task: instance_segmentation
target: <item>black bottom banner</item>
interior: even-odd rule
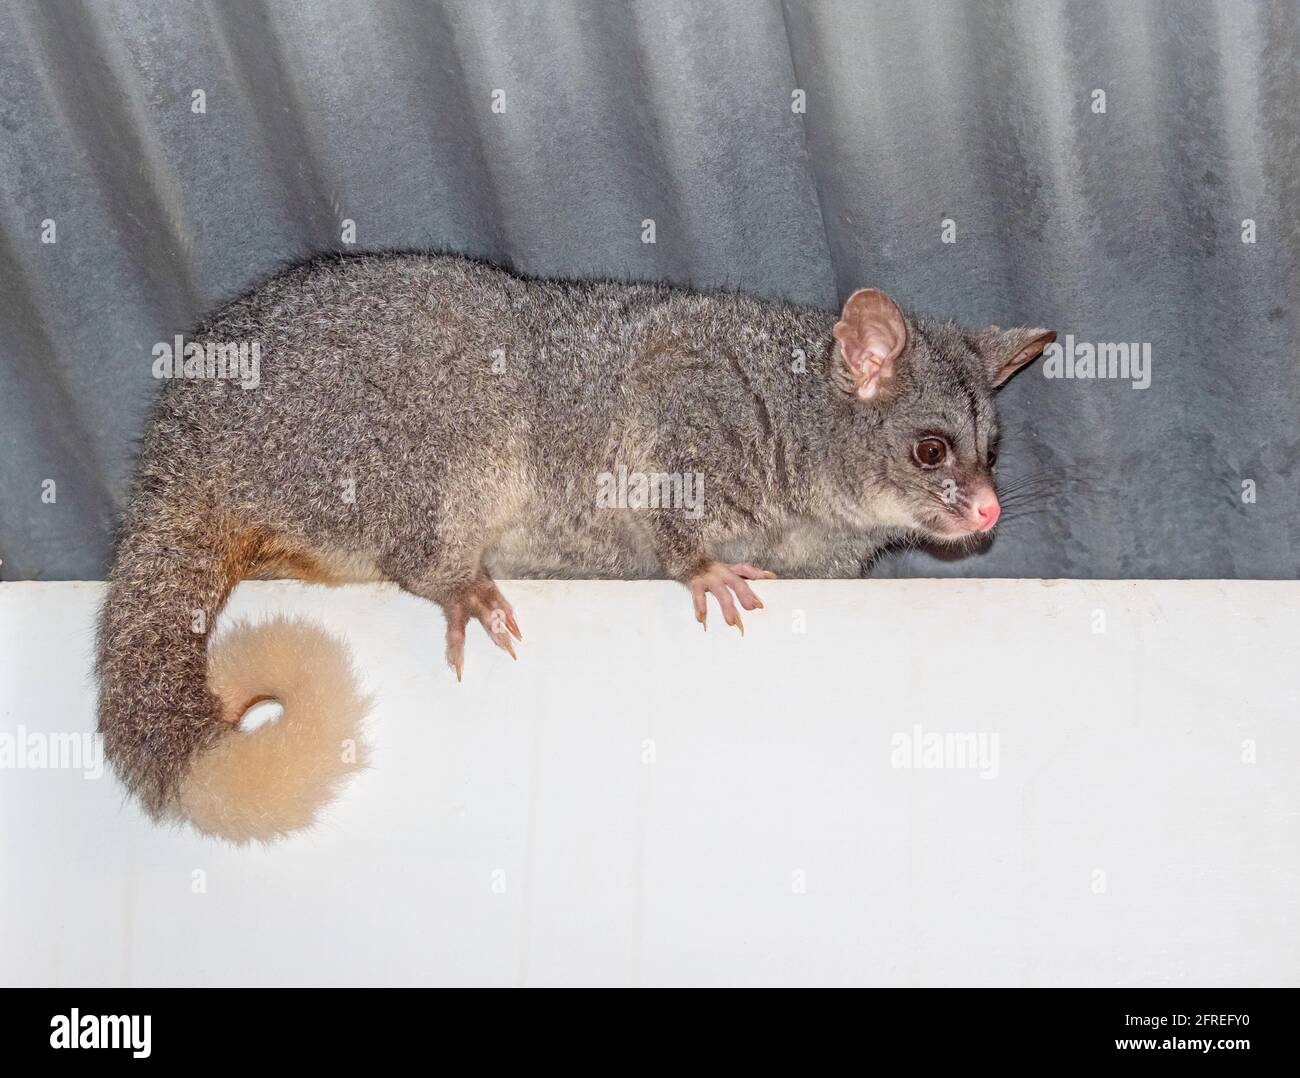
[[[730,1069],[747,1061],[815,1071],[843,1066],[842,1057],[932,1064],[1077,1063],[1133,1058],[1144,1064],[1208,1060],[1222,1066],[1283,1063],[1294,1055],[1297,1024],[1294,989],[882,989],[788,992],[732,990],[729,998],[687,999],[660,992],[582,998],[534,992],[516,1015],[507,1000],[424,989],[55,989],[10,990],[0,1014],[5,1063],[50,1063],[60,1056],[90,1060],[110,1055],[137,1065],[293,1062],[332,1065],[397,1058],[436,1064],[468,1054],[496,1068],[516,1054],[519,1064],[619,1067],[620,1041],[630,1064],[698,1067],[715,1062]]]

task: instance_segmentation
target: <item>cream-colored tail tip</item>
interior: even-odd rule
[[[198,830],[238,843],[271,841],[311,825],[349,777],[366,766],[367,751],[361,727],[371,702],[359,693],[347,647],[322,629],[297,619],[277,617],[259,623],[241,623],[212,642],[209,652],[208,685],[221,702],[230,729],[196,758],[181,788],[178,809]],[[250,702],[271,697],[284,708],[279,719],[246,732],[236,726]]]

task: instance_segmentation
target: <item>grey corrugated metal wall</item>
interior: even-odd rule
[[[1300,546],[1300,392],[1295,333],[1300,217],[1300,23],[1295,2],[992,3],[711,0],[476,2],[17,2],[0,13],[0,540],[5,579],[101,577],[153,381],[150,348],[286,261],[341,245],[341,221],[356,221],[356,248],[437,247],[491,257],[533,274],[600,275],[728,285],[832,306],[856,286],[883,286],[913,308],[976,322],[1044,324],[1088,342],[1150,342],[1150,388],[1109,380],[1053,380],[1031,369],[1005,391],[1004,479],[1039,475],[1038,505],[1009,519],[987,555],[947,563],[916,552],[881,567],[883,574],[1295,577]],[[642,219],[656,220],[657,243],[641,243]]]

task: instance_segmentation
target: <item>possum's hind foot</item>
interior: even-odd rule
[[[448,664],[455,673],[458,681],[462,678],[464,659],[465,629],[471,617],[479,622],[496,645],[506,651],[513,660],[517,658],[511,639],[523,640],[511,606],[503,597],[493,581],[486,573],[480,571],[472,581],[441,603],[447,618],[446,655]]]
[[[744,627],[731,593],[746,612],[763,608],[763,604],[748,585],[747,580],[774,579],[774,574],[743,563],[729,566],[717,561],[708,564],[691,576],[687,584],[692,596],[697,621],[707,630],[707,595],[712,594],[719,605],[726,623],[737,628],[744,636]]]

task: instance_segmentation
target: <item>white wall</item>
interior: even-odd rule
[[[502,587],[517,609],[526,639],[516,665],[475,632],[461,686],[442,665],[442,618],[434,608],[381,586],[330,591],[274,582],[241,586],[231,612],[306,611],[351,640],[367,680],[381,695],[371,725],[376,760],[315,832],[268,850],[237,850],[147,824],[110,776],[93,782],[72,771],[0,770],[0,981],[11,984],[1022,984],[1179,985],[1294,984],[1300,981],[1300,783],[1300,584],[1239,582],[781,581],[761,587],[768,610],[749,616],[744,640],[719,622],[702,634],[682,589],[664,583],[513,583]],[[91,641],[99,584],[0,584],[0,732],[92,730]],[[998,737],[998,772],[892,767],[892,738],[923,729]]]

